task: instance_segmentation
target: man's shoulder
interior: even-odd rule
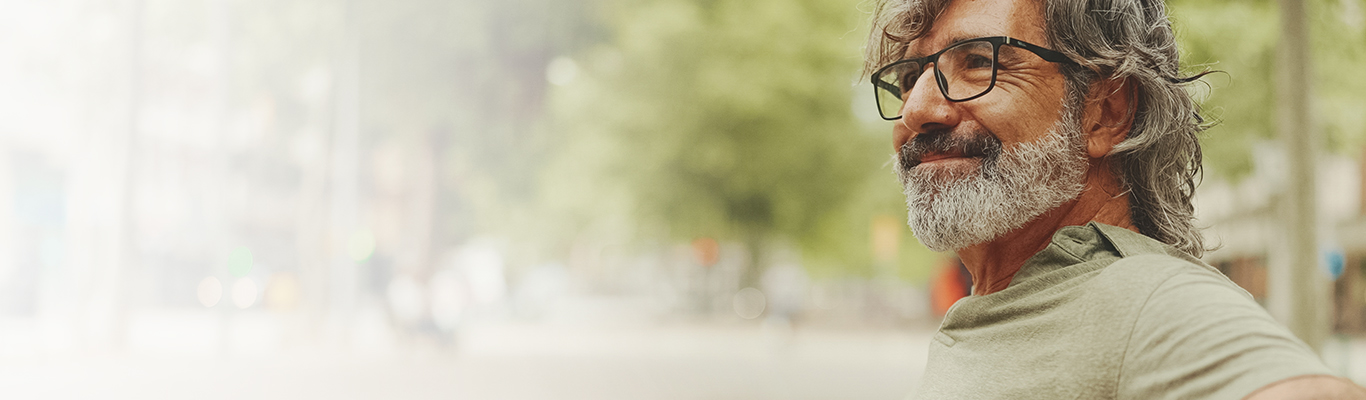
[[[1120,397],[1139,398],[1169,397],[1192,398],[1240,398],[1261,387],[1290,377],[1328,373],[1310,349],[1276,321],[1243,289],[1208,264],[1151,239],[1129,231],[1117,232],[1116,228],[1103,231],[1120,249],[1122,256],[1097,274],[1094,283],[1116,289],[1116,301],[1124,301],[1131,305],[1129,332],[1121,369]]]
[[[1201,262],[1197,262],[1165,254],[1148,253],[1122,257],[1104,269],[1106,273],[1121,275],[1134,280],[1159,282],[1180,275],[1210,276],[1214,277],[1223,275],[1218,270]]]
[[[1198,281],[1212,284],[1208,287],[1201,286],[1200,289],[1218,288],[1229,289],[1247,296],[1247,293],[1215,268],[1201,262],[1165,254],[1156,254],[1150,253],[1123,257],[1104,269],[1102,275],[1121,282],[1127,282],[1130,286],[1152,290],[1165,286],[1179,286],[1183,282]]]
[[[1262,308],[1247,291],[1233,282],[1216,269],[1204,263],[1170,255],[1149,253],[1123,257],[1100,271],[1089,283],[1102,293],[1101,297],[1133,306],[1140,324],[1143,320],[1160,323],[1180,320],[1180,315],[1201,314],[1216,314],[1227,312],[1229,308],[1237,308],[1249,313],[1266,314]],[[1192,307],[1193,304],[1220,304],[1216,307]]]
[[[1144,235],[1121,228],[1100,224],[1093,224],[1120,253],[1120,258],[1099,272],[1100,281],[1120,285],[1137,294],[1146,294],[1161,289],[1174,290],[1178,292],[1199,292],[1216,291],[1234,293],[1251,300],[1252,296],[1215,268],[1192,256]],[[1200,285],[1189,285],[1194,282],[1204,283]]]

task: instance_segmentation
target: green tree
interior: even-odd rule
[[[1183,58],[1189,70],[1207,68],[1227,72],[1205,78],[1210,86],[1195,89],[1201,94],[1203,109],[1218,122],[1207,134],[1203,141],[1207,165],[1216,176],[1237,179],[1251,172],[1252,145],[1275,138],[1277,113],[1275,60],[1279,37],[1278,7],[1275,1],[1180,0],[1171,2],[1171,14],[1184,53]],[[1327,150],[1356,156],[1366,144],[1366,118],[1360,110],[1366,109],[1366,79],[1357,72],[1366,60],[1366,30],[1363,23],[1363,5],[1361,0],[1320,0],[1309,2],[1313,87],[1315,117]]]
[[[773,240],[796,244],[811,259],[840,265],[868,265],[867,235],[869,216],[878,213],[905,213],[884,154],[890,154],[883,125],[861,123],[850,104],[867,87],[854,85],[863,35],[856,1],[712,0],[708,1],[660,0],[629,2],[603,2],[606,22],[613,34],[603,46],[579,54],[584,73],[553,96],[554,127],[565,130],[563,156],[553,163],[548,181],[561,187],[546,194],[570,204],[573,190],[588,194],[577,203],[607,213],[622,209],[645,225],[665,227],[667,237],[685,240],[703,235],[746,243],[757,258]],[[752,282],[758,271],[752,267],[745,280]],[[756,257],[750,265],[763,265]]]

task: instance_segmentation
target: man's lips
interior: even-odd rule
[[[902,164],[902,168],[914,168],[922,164],[932,164],[934,168],[952,168],[967,167],[971,164],[982,164],[988,162],[1000,153],[1000,143],[988,132],[968,132],[960,136],[955,136],[948,132],[936,132],[917,135],[902,145],[898,152],[898,158]]]
[[[954,153],[942,153],[938,154],[928,154],[920,158],[920,164],[935,162],[936,161],[949,159],[966,158],[967,156],[962,154]]]

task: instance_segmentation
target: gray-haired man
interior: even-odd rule
[[[1201,160],[1197,133],[1202,129],[1195,106],[1183,86],[1195,78],[1180,75],[1175,40],[1160,0],[882,0],[877,9],[866,61],[884,118],[895,121],[893,131],[897,170],[907,197],[909,225],[922,243],[935,250],[955,250],[973,275],[973,295],[953,305],[931,345],[929,364],[918,390],[919,398],[1084,399],[1217,398],[1366,398],[1360,388],[1330,374],[1310,349],[1277,323],[1244,291],[1196,258],[1204,251],[1200,235],[1192,225],[1192,197]]]

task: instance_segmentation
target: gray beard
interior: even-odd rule
[[[907,168],[903,157],[895,157],[897,174],[903,186],[908,208],[908,224],[919,241],[933,251],[957,250],[993,240],[1022,227],[1026,223],[1066,202],[1074,199],[1082,192],[1087,160],[1076,116],[1069,109],[1045,136],[1034,142],[1017,144],[1001,151],[996,159],[983,159],[979,169],[968,174],[934,170],[923,165]]]

